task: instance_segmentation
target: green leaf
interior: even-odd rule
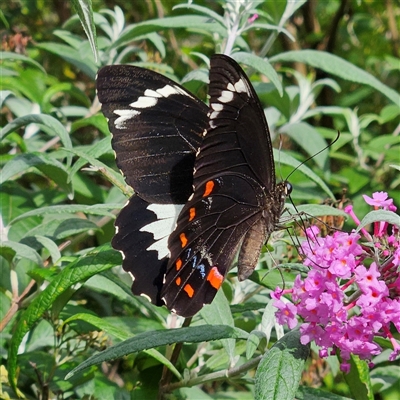
[[[300,331],[291,331],[278,341],[262,358],[257,369],[255,377],[255,400],[269,400],[292,399],[294,398],[298,387],[303,369],[309,353],[309,345],[302,345],[300,342]]]
[[[265,336],[267,340],[267,344],[269,343],[271,336],[272,331],[276,326],[276,321],[275,314],[277,310],[273,305],[274,301],[272,298],[265,307],[264,310],[262,317],[260,329]]]
[[[143,350],[175,343],[185,342],[190,343],[197,343],[206,341],[219,340],[226,338],[239,339],[247,339],[248,335],[246,332],[239,329],[223,325],[215,325],[213,326],[205,325],[200,326],[149,332],[145,332],[109,348],[91,357],[82,363],[76,368],[69,372],[65,378],[68,379],[82,370],[92,365],[96,365],[108,360],[115,359],[134,352],[138,352]]]
[[[62,124],[58,120],[53,117],[49,115],[43,114],[31,114],[21,117],[17,118],[8,124],[1,130],[0,135],[0,141],[2,141],[8,134],[13,132],[19,128],[28,124],[33,123],[40,125],[42,128],[52,136],[58,136],[66,149],[72,149],[72,144],[71,139],[68,132]]]
[[[371,223],[383,221],[387,222],[400,228],[400,216],[391,211],[381,210],[375,210],[370,212],[362,219],[362,220],[356,230],[356,232],[358,232],[367,225],[371,224]]]
[[[395,169],[399,171],[400,171],[400,165],[390,165],[390,167]]]
[[[287,212],[283,213],[281,217],[281,221],[286,221],[292,219],[294,216],[296,220],[305,217],[298,214],[306,214],[305,219],[308,216],[316,217],[327,216],[338,216],[343,217],[346,219],[348,218],[348,214],[347,214],[342,210],[328,205],[316,204],[308,204],[296,206],[296,210],[290,203],[285,206]],[[296,216],[299,215],[299,218]]]
[[[10,241],[1,242],[0,247],[1,251],[1,255],[11,263],[14,258],[21,259],[27,259],[33,262],[38,265],[42,266],[43,264],[42,259],[36,251],[30,247],[21,243]]]
[[[91,104],[89,98],[85,94],[85,93],[71,83],[65,83],[61,83],[53,85],[48,89],[46,91],[43,95],[42,102],[43,110],[46,112],[51,112],[53,106],[51,102],[55,96],[60,94],[62,92],[66,92],[70,96],[77,99],[82,104],[86,107],[89,108]]]
[[[13,219],[10,223],[10,225],[15,223],[18,221],[28,217],[40,215],[59,214],[76,213],[81,212],[86,214],[108,216],[114,218],[114,215],[108,210],[118,209],[122,208],[120,204],[99,204],[91,206],[86,205],[82,204],[73,205],[63,204],[65,205],[60,205],[43,207],[39,209],[29,211]]]
[[[373,153],[382,153],[387,152],[389,148],[393,146],[400,145],[400,139],[398,136],[394,136],[391,134],[387,134],[389,135],[381,135],[378,137],[372,139],[369,143],[365,145],[365,148]]]
[[[265,335],[262,331],[256,330],[252,330],[254,331],[251,331],[246,343],[246,359],[249,360],[254,354],[262,339],[265,339]]]
[[[72,186],[68,183],[68,173],[63,164],[47,154],[41,153],[29,153],[23,154],[17,156],[8,162],[3,169],[0,178],[0,185],[16,176],[29,171],[34,166],[47,177],[54,181],[58,186],[68,194],[72,194]]]
[[[39,235],[34,236],[38,241],[40,243],[48,250],[52,259],[53,264],[55,264],[61,257],[61,253],[56,243],[52,240],[47,237]]]
[[[345,60],[332,54],[326,52],[313,50],[301,50],[299,51],[291,51],[279,54],[269,59],[270,63],[279,62],[300,62],[323,70],[328,73],[346,80],[370,86],[377,90],[392,101],[396,105],[400,104],[400,96],[397,92],[385,85],[369,73]]]
[[[12,91],[8,90],[1,90],[0,93],[0,108],[3,108],[4,103],[6,100],[8,96],[14,96],[14,93]]]
[[[274,157],[275,161],[287,165],[291,166],[306,175],[310,179],[320,186],[322,190],[324,190],[327,195],[333,199],[335,199],[335,196],[323,180],[304,164],[300,165],[299,161],[287,154],[276,149],[273,149]]]
[[[210,8],[205,7],[194,4],[188,4],[190,3],[186,4],[180,4],[173,7],[173,10],[180,9],[184,8],[194,10],[206,15],[214,20],[218,22],[223,26],[225,25],[225,22],[223,17],[210,9]]]
[[[83,28],[89,41],[96,62],[98,59],[98,53],[96,37],[96,29],[93,17],[92,0],[72,0],[72,4],[78,15],[80,19]]]
[[[112,335],[121,340],[126,340],[133,336],[131,332],[122,330],[120,326],[115,326],[111,323],[102,318],[89,314],[82,313],[78,313],[71,317],[66,320],[63,324],[67,324],[75,320],[82,320],[89,323],[99,329],[107,333],[107,334]],[[154,349],[150,349],[148,350],[144,350],[145,353],[156,359],[161,363],[169,368],[174,374],[178,379],[182,379],[182,376],[172,363],[165,357],[161,353]]]
[[[381,110],[380,114],[379,123],[382,124],[386,123],[392,120],[397,118],[399,116],[400,112],[399,106],[394,104],[389,104]]]
[[[62,44],[53,42],[42,42],[36,44],[36,47],[44,50],[56,55],[60,57],[69,63],[73,65],[93,80],[95,80],[96,74],[98,69],[94,61],[92,53],[81,54],[85,51],[79,51],[67,45]],[[84,43],[81,45],[84,46]],[[88,48],[89,51],[89,45]]]
[[[8,226],[11,220],[19,215],[24,212],[29,211],[37,207],[32,197],[32,192],[31,192],[20,187],[16,181],[9,181],[1,186],[0,193],[0,211],[2,222],[4,226]],[[34,217],[33,222],[34,226],[35,224],[40,223],[40,219]],[[19,239],[22,235],[18,235]]]
[[[372,390],[372,386],[369,373],[369,368],[367,363],[365,360],[361,360],[358,356],[351,355],[350,363],[351,367],[349,373],[343,375],[345,380],[348,385],[353,396],[354,400],[374,400],[374,395]]]
[[[201,68],[198,68],[198,69],[191,71],[185,75],[181,82],[182,83],[193,81],[199,81],[208,84],[209,82],[209,71],[205,69]]]
[[[280,132],[288,134],[294,142],[295,141],[308,155],[313,156],[312,160],[325,172],[328,168],[328,159],[329,154],[328,151],[321,151],[326,148],[327,144],[326,142],[319,132],[313,127],[307,123],[303,122],[299,122],[297,123],[288,124],[279,128]]]
[[[218,34],[224,37],[226,36],[226,29],[220,24],[212,21],[207,17],[188,15],[182,15],[184,16],[168,17],[151,20],[131,25],[124,30],[119,38],[113,43],[112,47],[117,47],[124,46],[134,40],[139,36],[147,34],[151,32],[156,32],[165,29],[176,29],[181,28],[203,30],[213,34]]]
[[[302,386],[301,385],[296,393],[295,399],[300,400],[352,400],[351,398],[345,397],[319,389],[310,387]]]
[[[216,295],[214,299],[211,304],[204,306],[200,312],[202,317],[208,325],[224,325],[234,327],[234,320],[232,314],[230,310],[229,303],[225,295],[222,290],[218,290]],[[233,362],[235,355],[235,339],[223,339],[222,343],[229,357],[231,363]]]
[[[118,254],[108,246],[102,246],[73,262],[61,271],[50,283],[42,293],[32,301],[28,307],[22,314],[14,330],[10,345],[8,357],[8,371],[10,384],[13,389],[17,391],[17,360],[18,348],[25,335],[42,316],[45,311],[50,309],[57,298],[67,290],[77,283],[84,281],[96,274],[109,269],[117,265],[120,258]]]
[[[282,98],[283,92],[282,84],[277,73],[268,60],[262,58],[250,53],[242,52],[232,53],[232,58],[238,62],[243,63],[250,66],[264,75],[272,82],[278,91],[279,94]]]
[[[110,133],[108,128],[108,124],[106,118],[101,114],[97,114],[74,121],[71,125],[71,133],[73,133],[77,130],[83,127],[89,126],[93,126],[97,128],[103,135],[109,137]]]
[[[81,158],[76,162],[71,170],[71,177],[81,168],[87,163],[88,163],[97,168],[115,185],[124,190],[127,186],[122,175],[98,160],[98,156],[99,157],[110,150],[110,141],[108,137],[104,141],[100,141],[95,145],[87,152],[80,151],[76,149],[70,151]]]
[[[11,60],[16,60],[25,62],[37,68],[39,68],[42,72],[46,74],[46,70],[37,62],[31,58],[24,55],[13,52],[1,51],[0,54],[0,61]]]
[[[374,393],[381,393],[391,387],[394,388],[399,385],[400,369],[400,365],[396,365],[393,363],[387,364],[383,363],[382,366],[375,367],[374,369],[370,371],[371,380],[374,388]]]
[[[92,325],[98,329],[106,332],[107,334],[112,335],[122,341],[132,337],[132,333],[128,331],[123,330],[120,326],[116,327],[111,323],[102,318],[100,318],[91,314],[83,313],[78,313],[67,319],[63,323],[63,325],[69,324],[71,322],[77,320],[81,320],[86,322]]]
[[[294,280],[294,275],[289,273],[284,270],[280,271],[278,269],[268,270],[263,270],[255,270],[250,277],[251,281],[268,288],[272,290],[279,286],[281,287],[284,286],[288,288],[292,287],[292,284]],[[286,264],[283,266],[287,269],[288,265]]]
[[[84,218],[77,218],[70,214],[66,213],[67,214],[59,215],[49,214],[47,217],[46,213],[43,221],[25,234],[24,237],[35,236],[57,239],[64,239],[90,230],[99,231],[100,229],[94,222]],[[46,248],[47,245],[38,239]],[[53,257],[53,262],[59,259]]]

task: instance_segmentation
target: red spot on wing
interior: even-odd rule
[[[175,281],[178,286],[182,285],[181,284],[181,279],[179,276]]]
[[[216,266],[214,266],[210,271],[207,277],[207,281],[209,281],[211,285],[212,286],[216,289],[218,290],[222,284],[222,283],[224,279],[223,275],[221,274]]]
[[[214,188],[215,185],[213,181],[208,181],[205,186],[205,190],[203,194],[203,197],[205,197],[209,196],[212,192]]]
[[[196,213],[196,209],[193,207],[194,208],[190,208],[189,211],[189,221],[192,221],[195,217]]]
[[[192,298],[194,294],[194,290],[191,285],[187,284],[184,287],[184,291],[187,293],[190,298]]]
[[[183,249],[186,245],[188,241],[185,234],[183,233],[181,233],[179,237],[180,237],[182,247]]]
[[[178,259],[175,264],[176,266],[176,270],[179,271],[182,266],[182,260],[180,259]]]

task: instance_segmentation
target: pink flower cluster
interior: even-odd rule
[[[374,236],[361,228],[366,243],[361,243],[362,236],[356,233],[337,232],[324,238],[318,237],[319,229],[315,226],[306,230],[308,238],[302,245],[302,251],[306,258],[304,264],[311,269],[303,280],[299,274],[296,278],[292,289],[284,290],[278,288],[273,292],[274,306],[278,308],[276,315],[280,324],[286,324],[292,329],[297,326],[299,317],[303,322],[300,328],[302,344],[306,344],[314,340],[320,348],[320,356],[325,357],[339,350],[342,361],[340,370],[348,372],[350,367],[349,360],[351,354],[357,355],[362,359],[369,360],[382,351],[381,347],[374,341],[374,337],[378,336],[390,339],[393,349],[389,360],[394,360],[400,353],[400,345],[392,335],[390,328],[394,327],[400,333],[400,237],[398,227],[392,227],[389,233],[389,223],[382,221],[374,223]],[[373,193],[373,198],[364,195],[365,201],[376,208],[395,212],[396,208],[385,192]],[[358,220],[351,205],[344,210],[359,224]],[[282,298],[283,295],[291,295],[291,301]]]

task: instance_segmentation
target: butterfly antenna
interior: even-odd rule
[[[290,176],[295,172],[303,165],[305,164],[310,160],[320,154],[324,151],[329,148],[339,140],[340,136],[340,131],[338,131],[337,134],[336,138],[330,143],[316,153],[311,156],[310,156],[305,160],[300,163],[288,176],[285,180],[289,180]]]
[[[302,165],[307,163],[308,161],[324,151],[335,143],[337,142],[340,137],[340,131],[338,131],[337,134],[336,138],[329,144],[319,151],[302,162],[287,176],[286,181],[288,181],[291,175],[302,166]],[[290,202],[294,208],[298,216],[300,221],[295,223],[304,230],[304,233],[306,230],[306,224],[304,219],[302,213],[299,212],[292,199],[290,195],[288,197]],[[278,163],[280,172],[281,171],[280,164],[280,158],[279,156]],[[282,144],[282,139],[280,142],[279,150],[281,150]],[[308,242],[310,238],[309,238],[307,234],[305,234],[306,239]],[[304,254],[303,254],[300,256],[304,256]],[[281,174],[281,178],[282,180],[282,176]],[[279,154],[280,155],[280,151]],[[300,251],[299,254],[300,255]]]

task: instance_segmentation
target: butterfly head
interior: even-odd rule
[[[284,194],[285,198],[289,196],[291,193],[293,189],[293,186],[289,183],[291,182],[285,181],[281,183],[283,184],[282,185],[284,189]]]

